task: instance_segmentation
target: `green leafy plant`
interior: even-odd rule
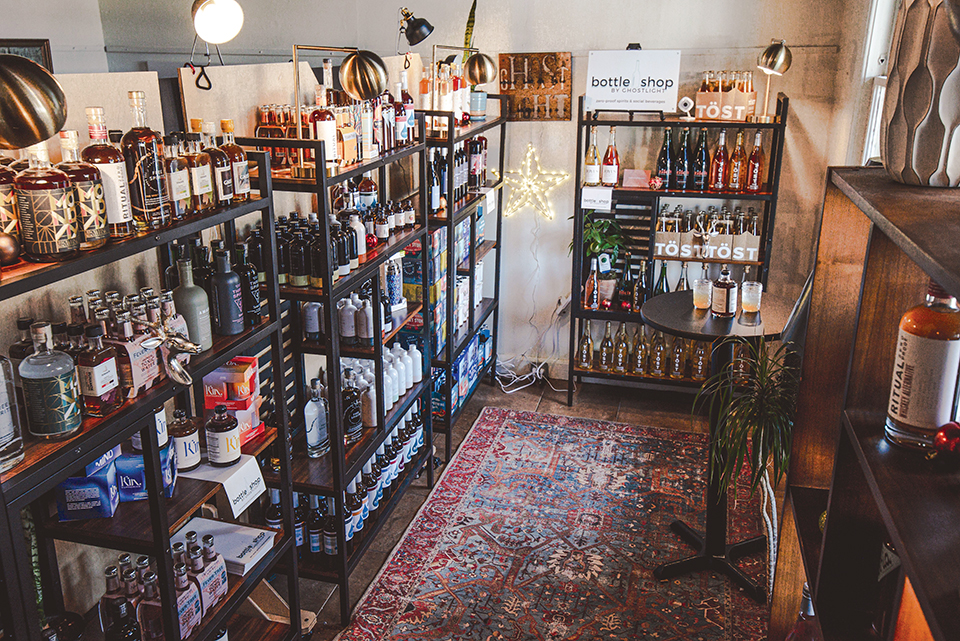
[[[750,466],[750,492],[756,492],[767,468],[771,464],[775,486],[785,476],[789,466],[794,418],[801,374],[788,357],[794,348],[787,342],[774,349],[764,338],[752,341],[738,337],[729,339],[733,344],[735,356],[728,371],[719,372],[707,380],[694,400],[694,411],[706,409],[712,414],[716,409],[718,424],[711,446],[715,473],[720,474],[720,488],[725,492],[732,481],[735,487],[745,464]]]
[[[464,47],[468,49],[472,47],[474,31],[477,0],[473,0],[473,2],[468,17],[465,29]]]
[[[615,259],[619,252],[624,246],[625,240],[620,227],[616,220],[604,218],[594,219],[591,215],[595,212],[591,210],[584,213],[584,218],[582,240],[588,256],[594,256],[605,252],[611,254],[611,258]],[[575,246],[572,239],[567,251],[571,254]]]

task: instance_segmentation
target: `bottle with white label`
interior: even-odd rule
[[[918,449],[926,449],[932,446],[934,436],[940,427],[954,419],[953,402],[960,365],[960,312],[956,298],[947,292],[938,283],[930,280],[925,302],[909,310],[902,316],[899,327],[885,429],[885,438],[898,445]]]
[[[239,425],[237,419],[227,413],[227,407],[219,404],[215,409],[215,414],[205,423],[205,429],[208,463],[217,467],[224,467],[236,464],[240,461],[241,457]]]
[[[599,186],[601,181],[601,164],[599,154],[596,143],[597,139],[597,133],[596,126],[591,126],[589,145],[584,158],[583,181],[583,186]]]
[[[202,604],[199,589],[196,584],[189,581],[186,564],[181,562],[174,565],[174,572],[180,639],[186,639],[199,624],[202,616]]]
[[[729,269],[726,265],[722,265],[720,275],[713,283],[712,288],[712,296],[711,309],[714,316],[724,318],[731,318],[735,316],[738,308],[738,284],[731,278]]]
[[[357,339],[359,343],[362,347],[372,348],[374,344],[374,314],[370,299],[364,299],[355,316],[355,320]]]
[[[343,304],[339,309],[340,341],[343,346],[348,347],[354,346],[357,342],[356,321],[357,307],[352,303],[351,299],[348,298],[343,300]]]
[[[154,411],[154,420],[157,436],[158,447],[162,448],[168,443],[168,429],[165,410],[162,405]],[[142,451],[142,441],[140,432],[136,432],[130,439],[132,447],[137,451]]]
[[[322,304],[318,302],[305,302],[302,308],[302,319],[304,331],[304,339],[312,341],[319,341],[322,336],[321,322]]]
[[[93,165],[100,171],[106,207],[107,224],[110,236],[113,242],[132,238],[136,233],[131,204],[128,178],[123,153],[109,141],[104,111],[103,107],[86,107],[86,115],[91,143],[81,151],[81,159]]]
[[[167,179],[166,183],[169,202],[171,206],[172,221],[177,222],[191,216],[191,198],[189,169],[185,158],[178,156],[179,140],[173,135],[167,135],[163,137],[164,149],[164,155],[163,164]]]
[[[187,148],[187,153],[183,156],[187,163],[190,175],[191,201],[191,214],[205,214],[216,206],[213,178],[213,167],[210,155],[201,149],[201,137],[199,133],[192,132],[186,134]]]
[[[169,436],[173,438],[178,472],[189,471],[196,468],[201,463],[201,455],[199,439],[199,430],[197,422],[187,417],[185,410],[178,409],[173,412],[174,419],[169,428]]]
[[[328,409],[326,400],[323,395],[323,386],[320,378],[313,378],[311,382],[311,397],[304,407],[304,418],[307,446],[307,453],[309,458],[319,458],[329,452]]]
[[[600,181],[603,186],[612,187],[617,187],[619,181],[620,165],[620,161],[615,138],[615,127],[610,127],[610,135],[608,147],[603,158],[600,174]]]

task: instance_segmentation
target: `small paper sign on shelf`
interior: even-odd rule
[[[588,187],[584,186],[581,191],[581,209],[587,210],[610,211],[612,207],[613,189],[609,187]]]
[[[179,473],[183,477],[220,484],[223,488],[231,507],[234,518],[238,517],[246,509],[260,496],[265,492],[265,483],[259,465],[254,457],[241,454],[241,461],[237,464],[224,468],[202,465],[193,470]]]

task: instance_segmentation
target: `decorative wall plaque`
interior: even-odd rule
[[[499,54],[500,93],[508,96],[507,121],[565,121],[571,119],[572,96],[572,60],[570,52]]]

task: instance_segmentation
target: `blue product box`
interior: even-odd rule
[[[145,476],[143,457],[138,453],[131,451],[122,453],[116,461],[117,475],[117,484],[119,488],[119,501],[124,502],[129,502],[145,500],[148,498]],[[172,498],[177,478],[177,471],[174,448],[171,440],[166,446],[160,449],[161,468],[166,498]]]
[[[104,468],[121,455],[121,446],[119,443],[116,447],[108,451],[95,461],[87,465],[84,470],[85,475],[88,476],[92,475]]]
[[[443,385],[446,379],[446,371],[442,368],[432,368],[431,373],[431,396],[432,416],[443,419],[445,416],[445,407],[443,389]]]
[[[479,344],[478,336],[476,334],[471,340],[470,344],[466,351],[467,359],[468,389],[472,388],[476,383],[480,367],[479,350],[478,348]]]
[[[116,461],[112,459],[106,466],[94,474],[82,477],[71,477],[59,484],[55,491],[59,521],[81,520],[95,518],[108,518],[113,516],[119,502]]]
[[[485,218],[482,205],[477,210],[475,227],[476,239],[476,243],[478,246],[484,241],[485,235]]]
[[[492,338],[490,329],[483,327],[479,333],[478,350],[480,353],[481,368],[486,366],[490,362],[492,355]]]

